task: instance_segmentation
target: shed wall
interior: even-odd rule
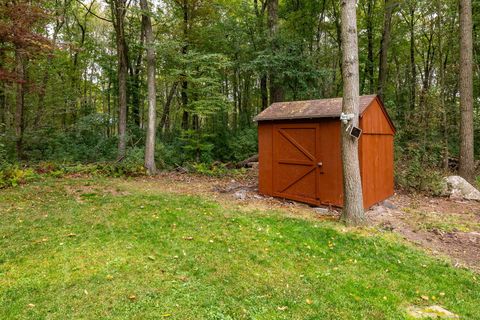
[[[258,124],[258,137],[259,159],[259,192],[263,194],[269,195],[273,195],[273,122],[263,122]]]

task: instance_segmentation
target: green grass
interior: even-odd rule
[[[404,319],[406,306],[439,304],[466,319],[480,319],[480,291],[479,276],[469,271],[454,268],[402,243],[394,236],[343,229],[341,225],[288,217],[282,212],[248,211],[220,204],[204,198],[175,195],[145,190],[121,180],[48,180],[0,192],[0,319]],[[422,295],[431,297],[429,302],[420,299]]]

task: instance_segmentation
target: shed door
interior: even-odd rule
[[[319,191],[319,175],[322,174],[322,159],[320,159],[320,127],[318,123],[310,124],[275,124],[273,130],[273,188],[274,196],[286,198],[314,204],[320,204]]]

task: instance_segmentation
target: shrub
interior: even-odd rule
[[[396,182],[399,187],[408,191],[416,191],[425,192],[431,195],[437,196],[441,194],[443,189],[442,179],[443,173],[436,166],[438,159],[413,148],[409,149],[397,149],[397,157],[395,174]]]
[[[27,182],[33,180],[39,176],[31,168],[23,169],[20,168],[16,165],[11,165],[9,166],[5,166],[0,172],[0,188],[14,187]]]

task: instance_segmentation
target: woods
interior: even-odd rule
[[[166,0],[162,1],[88,0],[44,0],[40,1],[12,0],[2,4],[0,10],[0,153],[3,163],[37,163],[41,161],[80,163],[112,161],[145,165],[151,174],[156,168],[166,168],[198,163],[205,164],[239,162],[257,153],[256,130],[253,117],[274,102],[336,97],[345,95],[343,80],[341,2],[328,0],[316,1],[268,0]],[[470,1],[428,1],[362,0],[357,3],[358,34],[359,94],[380,94],[398,130],[396,141],[396,182],[405,188],[432,191],[436,172],[449,168],[449,159],[459,159],[460,174],[471,181],[475,181],[475,162],[480,151],[478,84],[479,80],[477,27],[480,19]]]

